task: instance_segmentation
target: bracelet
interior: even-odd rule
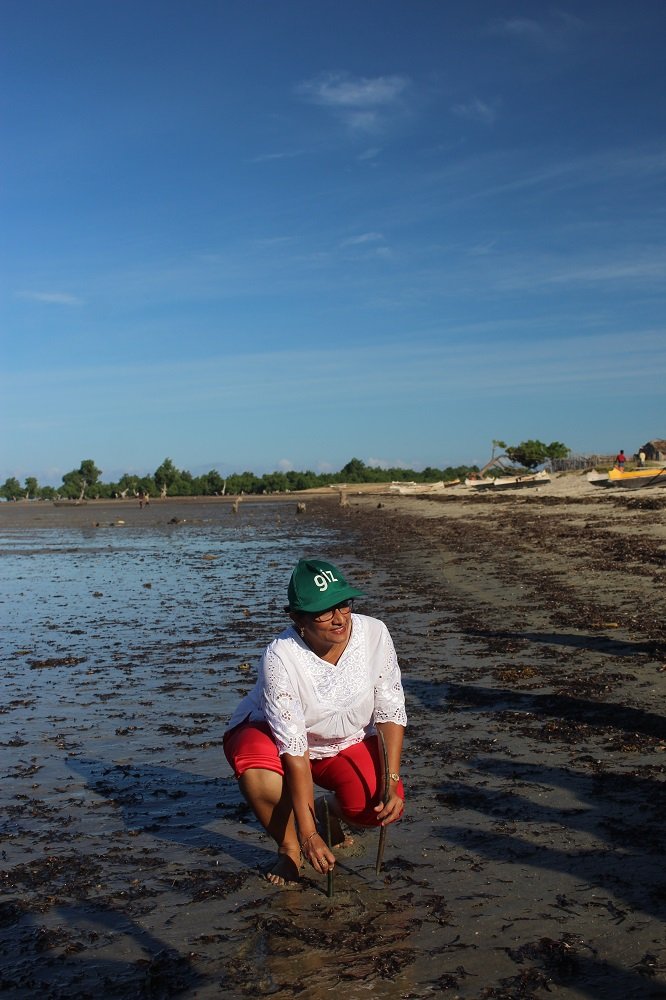
[[[307,837],[300,844],[301,849],[302,851],[312,838],[317,835],[318,831],[316,830],[315,830]]]
[[[390,780],[396,782],[397,784],[400,780],[400,776],[398,773],[392,772],[389,775]]]

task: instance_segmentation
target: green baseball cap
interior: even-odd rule
[[[288,588],[288,610],[315,613],[322,612],[347,599],[363,595],[363,591],[351,586],[337,567],[328,562],[317,559],[301,559],[293,571]]]

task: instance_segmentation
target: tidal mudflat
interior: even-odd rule
[[[351,498],[348,508],[316,498],[297,516],[295,500],[242,504],[236,516],[228,503],[90,504],[75,508],[13,503],[0,506],[0,598],[5,668],[0,724],[2,759],[0,985],[8,997],[324,997],[343,989],[346,996],[503,998],[658,997],[666,995],[666,880],[662,864],[666,810],[666,640],[663,611],[666,498],[576,492],[523,497]],[[393,633],[403,670],[410,720],[404,766],[409,798],[404,819],[389,831],[383,875],[374,876],[375,833],[361,834],[352,857],[340,857],[332,900],[323,881],[307,872],[299,889],[275,891],[257,873],[272,851],[241,800],[220,748],[225,723],[238,698],[253,682],[257,653],[286,621],[282,608],[288,575],[297,557],[318,552],[343,566],[368,592],[361,610],[384,618]]]

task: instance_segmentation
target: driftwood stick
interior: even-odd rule
[[[332,843],[330,817],[328,802],[326,796],[323,797],[323,810],[325,831],[324,829],[326,843],[330,850],[332,847]],[[327,897],[332,898],[334,894],[334,873],[333,869],[329,867],[327,874]]]
[[[384,775],[384,782],[383,803],[386,804],[389,798],[390,776],[390,772],[388,756],[385,741],[381,731],[378,727],[377,731],[378,741],[383,761]],[[383,861],[386,839],[386,827],[381,825],[380,829],[376,865],[376,875],[380,874]]]

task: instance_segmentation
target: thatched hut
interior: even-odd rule
[[[647,460],[657,462],[666,462],[666,440],[660,439],[654,439],[643,445],[641,450],[644,452]]]

